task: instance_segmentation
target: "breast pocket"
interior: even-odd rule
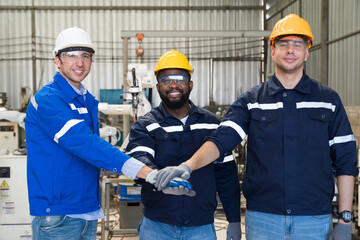
[[[155,138],[156,145],[155,147],[155,151],[156,155],[155,159],[155,163],[157,166],[164,167],[171,165],[177,165],[181,163],[178,162],[179,156],[182,153],[180,141],[180,134],[178,133],[162,131],[160,133],[160,131],[154,136]]]
[[[273,134],[275,130],[276,131],[281,129],[278,129],[277,119],[278,120],[277,112],[273,110],[262,110],[256,109],[252,111],[251,115],[251,119],[249,129],[249,134],[259,135],[263,136],[267,134]]]
[[[315,146],[319,147],[320,146],[324,148],[328,148],[329,134],[328,132],[329,126],[333,118],[333,113],[331,110],[327,109],[307,109],[309,121],[306,124],[307,131],[310,136],[308,141],[312,141],[314,144],[310,144],[310,146]]]

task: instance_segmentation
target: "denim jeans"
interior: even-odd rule
[[[245,220],[246,240],[302,240],[306,239],[317,240],[325,240],[331,229],[331,214],[308,216],[298,216],[280,215],[251,211],[247,210]]]
[[[72,218],[64,215],[58,215],[54,216],[38,216],[34,218],[32,222],[33,240],[96,240],[97,220],[86,221],[86,220],[76,218]]]
[[[200,226],[192,227],[182,227],[171,225],[166,224],[154,221],[144,217],[139,224],[138,228],[139,236],[139,240],[205,240],[203,239],[210,240],[216,240],[216,234],[214,224],[209,224]]]

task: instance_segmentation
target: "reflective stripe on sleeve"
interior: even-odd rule
[[[72,103],[69,104],[72,110],[76,110],[80,113],[78,114],[87,114],[88,112],[87,108],[81,107],[83,108],[78,108]]]
[[[234,161],[234,159],[233,155],[227,155],[229,156],[225,156],[223,160],[223,162],[227,162]]]
[[[62,137],[70,128],[79,123],[85,120],[73,119],[66,122],[66,123],[61,129],[60,131],[55,134],[54,140],[57,144],[58,143],[58,139]]]
[[[125,153],[128,155],[131,154],[135,152],[146,152],[150,154],[151,155],[153,156],[151,157],[155,157],[155,151],[152,149],[148,147],[141,146],[137,146],[139,147],[136,147],[130,151]]]
[[[167,132],[176,132],[183,131],[183,126],[181,125],[179,126],[175,126],[163,127],[163,129]]]
[[[151,124],[147,126],[146,125],[146,129],[150,132],[156,129],[162,127],[157,123],[153,123]]]
[[[196,124],[190,125],[190,130],[203,129],[217,129],[219,125],[218,124],[214,124],[198,123],[200,124]]]
[[[329,146],[331,146],[335,144],[342,143],[350,142],[351,141],[355,141],[354,135],[352,134],[349,135],[336,137],[333,138],[335,139],[329,140]]]
[[[183,131],[183,127],[182,125],[176,126],[162,127],[157,123],[153,123],[151,124],[147,126],[146,125],[146,129],[150,132],[158,128],[161,128],[167,132],[176,132]]]
[[[37,102],[36,101],[34,95],[31,99],[31,102],[34,108],[37,110],[38,106]]]
[[[331,103],[321,102],[299,102],[295,104],[297,109],[302,108],[324,108],[332,110],[334,113],[336,106]]]
[[[247,104],[248,110],[250,110],[256,108],[264,110],[273,110],[281,108],[283,108],[283,104],[282,102],[278,102],[276,103],[261,103],[263,104],[255,103],[249,103]]]
[[[242,140],[243,139],[246,137],[246,133],[244,131],[239,125],[232,121],[226,121],[221,123],[220,122],[220,127],[223,126],[227,126],[232,128],[238,133]]]

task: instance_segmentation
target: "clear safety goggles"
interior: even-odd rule
[[[88,64],[92,63],[94,58],[92,53],[84,52],[80,53],[79,51],[71,51],[69,52],[64,52],[60,54],[60,58],[63,62],[67,62],[71,64],[78,62],[78,61],[81,57],[82,62],[86,64]]]
[[[307,41],[294,39],[283,39],[285,40],[280,39],[280,40],[275,41],[275,48],[277,48],[281,50],[288,50],[290,46],[290,44],[292,48],[297,51],[303,50],[307,47],[308,43]]]
[[[159,77],[158,82],[162,85],[170,85],[173,81],[177,84],[185,84],[189,82],[189,77],[184,75],[167,75],[165,76]]]

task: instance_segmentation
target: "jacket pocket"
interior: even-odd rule
[[[251,115],[251,119],[256,121],[265,125],[270,123],[276,120],[277,119],[277,115],[275,111],[271,110],[254,110]]]
[[[333,112],[331,110],[325,109],[309,109],[309,118],[313,120],[317,120],[323,122],[330,122],[333,118]]]

